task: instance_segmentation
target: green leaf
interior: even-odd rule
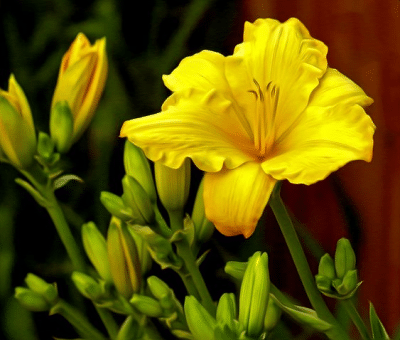
[[[85,182],[79,177],[75,175],[71,174],[67,175],[64,175],[54,180],[53,185],[54,190],[56,190],[63,187],[69,182],[72,180],[73,180],[77,181],[81,183]]]
[[[294,306],[294,308],[285,305],[277,299],[275,295],[270,294],[270,296],[278,305],[283,311],[289,315],[295,320],[301,324],[309,326],[313,329],[321,332],[325,332],[332,328],[332,325],[327,322],[320,319],[315,311],[311,309],[304,307],[298,306]]]
[[[378,316],[372,303],[370,301],[370,319],[371,327],[373,335],[373,339],[379,339],[381,340],[386,339],[390,339],[390,338],[383,325]]]

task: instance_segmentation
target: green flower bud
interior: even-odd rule
[[[51,160],[51,159],[54,154],[54,143],[51,139],[49,135],[43,132],[39,132],[38,139],[37,150],[39,155],[48,161]]]
[[[82,226],[82,239],[84,248],[89,259],[93,265],[100,276],[107,282],[112,282],[111,272],[109,263],[108,258],[106,241],[104,237],[93,222],[88,222]]]
[[[343,279],[346,273],[351,270],[355,269],[356,259],[354,251],[352,248],[349,240],[345,238],[341,238],[337,243],[335,255],[335,262],[336,276],[341,279]]]
[[[186,318],[188,326],[193,336],[197,340],[216,340],[214,336],[214,332],[217,326],[217,322],[197,300],[192,296],[188,296],[185,298],[184,309]]]
[[[259,337],[263,331],[265,316],[268,304],[270,285],[268,266],[268,257],[267,253],[256,252],[249,260],[243,279],[240,292],[239,307],[239,321],[245,330],[248,336]]]
[[[142,295],[134,294],[131,300],[130,301],[131,305],[132,303],[136,309],[143,314],[150,317],[158,317],[156,318],[163,316],[163,310],[159,302],[156,300],[150,297]]]
[[[131,235],[127,229],[127,224],[114,217],[111,220],[107,237],[107,245],[108,257],[110,265],[111,274],[116,288],[121,295],[128,299],[130,299],[133,293],[135,293],[139,291],[141,283],[141,271],[140,264],[135,243]]]
[[[121,197],[118,196],[112,193],[106,191],[102,191],[104,192],[101,192],[100,199],[104,207],[108,210],[110,214],[118,218],[123,221],[127,222],[131,220],[132,220],[133,216],[131,215],[133,214],[131,209],[125,206],[124,202]]]
[[[74,123],[72,113],[67,101],[59,101],[52,107],[50,117],[50,131],[51,137],[59,153],[65,153],[69,150],[72,145],[73,127]]]
[[[155,276],[152,276],[147,279],[148,285],[152,294],[159,302],[163,309],[171,314],[175,310],[183,311],[180,302],[176,298],[173,290],[162,280]]]
[[[336,277],[335,268],[335,266],[333,260],[330,255],[327,253],[321,257],[319,264],[318,270],[318,274],[332,280]]]
[[[132,215],[133,219],[129,222],[133,224],[144,225],[152,225],[155,220],[155,215],[153,207],[148,195],[138,181],[131,176],[125,175],[122,181],[123,190],[124,192],[122,196],[125,205],[129,207],[132,211]]]
[[[50,310],[52,306],[42,295],[24,287],[15,287],[15,297],[22,306],[28,310],[33,312],[48,311]]]
[[[128,226],[128,229],[135,242],[139,258],[140,259],[141,269],[142,276],[146,274],[150,269],[152,265],[152,259],[149,251],[147,242],[131,227]]]
[[[206,218],[204,204],[203,195],[204,177],[199,186],[196,197],[192,213],[192,220],[194,224],[195,228],[195,233],[196,241],[201,244],[209,240],[213,233],[215,228],[212,222],[211,222]]]
[[[280,307],[276,304],[272,298],[271,298],[269,299],[268,300],[268,304],[264,322],[264,331],[270,332],[268,331],[270,331],[276,326],[279,321],[282,314],[282,311]]]
[[[228,261],[224,268],[225,272],[236,279],[241,280],[243,279],[245,271],[248,265],[248,262]]]
[[[124,165],[126,174],[136,179],[140,184],[146,192],[152,203],[156,203],[157,199],[153,178],[149,163],[147,159],[142,150],[127,140],[125,144],[124,155]]]
[[[191,166],[190,159],[186,158],[182,165],[177,170],[164,165],[160,162],[156,162],[154,167],[156,184],[159,197],[163,205],[169,213],[171,212],[183,210],[189,195],[190,182]]]
[[[29,289],[34,292],[41,295],[48,303],[52,305],[56,303],[58,299],[58,292],[55,284],[52,284],[48,283],[39,277],[31,273],[30,273],[26,276],[25,281]]]
[[[226,325],[229,329],[234,330],[235,328],[235,321],[237,313],[236,301],[234,293],[224,293],[221,297],[218,304],[216,313],[216,317],[217,321],[222,327],[222,328]]]
[[[359,282],[358,279],[357,270],[351,270],[346,273],[343,279],[344,280],[338,279],[336,279],[331,282],[333,286],[340,295],[346,295],[350,293],[357,288]]]
[[[72,277],[72,279],[75,285],[81,294],[87,298],[94,301],[99,300],[103,295],[103,291],[100,284],[90,276],[86,274],[79,272],[73,272]]]

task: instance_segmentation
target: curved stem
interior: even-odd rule
[[[212,316],[215,316],[216,308],[197,264],[195,257],[187,239],[184,237],[180,240],[175,242],[177,253],[182,259],[185,266],[178,271],[178,273],[182,279],[189,294],[193,295],[197,298],[200,297],[201,303]],[[169,212],[170,222],[172,231],[176,231],[183,228],[183,213],[179,211],[174,212]]]
[[[118,332],[119,329],[117,324],[111,314],[108,310],[98,306],[94,304],[95,307],[97,312],[101,319],[109,335],[111,340],[115,340],[117,338]]]
[[[75,270],[83,272],[86,272],[86,268],[84,260],[81,252],[72,234],[63,212],[56,199],[52,191],[51,194],[47,193],[46,198],[49,204],[46,208],[55,226],[59,236],[70,258]]]
[[[344,331],[329,310],[316,286],[315,281],[310,269],[305,255],[295,229],[284,204],[280,196],[280,188],[278,183],[276,188],[273,192],[270,199],[269,204],[272,209],[284,237],[305,290],[311,304],[321,319],[326,321],[333,325],[333,330],[327,335],[334,339],[348,339],[348,335]]]
[[[105,338],[86,318],[81,312],[73,307],[63,300],[60,299],[52,308],[50,311],[50,315],[56,314],[60,314],[75,328],[80,336],[86,339],[99,340],[105,340]]]
[[[358,330],[363,340],[367,340],[371,339],[367,328],[364,323],[355,306],[353,302],[349,299],[344,299],[346,300],[341,300],[340,302],[344,307],[347,313],[350,317]]]

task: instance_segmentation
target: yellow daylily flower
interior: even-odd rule
[[[327,66],[327,47],[321,42],[311,37],[304,25],[298,19],[292,18],[283,23],[272,19],[258,19],[253,23],[245,22],[244,41],[235,48],[233,55],[227,57],[211,51],[204,51],[182,60],[178,67],[169,75],[163,77],[164,83],[173,93],[165,102],[160,113],[124,122],[120,135],[143,149],[147,157],[173,168],[178,168],[187,157],[191,158],[197,167],[206,172],[204,183],[204,200],[206,215],[221,233],[231,236],[241,234],[248,238],[253,232],[276,182],[285,178],[292,183],[309,185],[325,178],[332,172],[352,160],[371,160],[375,125],[362,108],[373,102],[360,87],[336,70]]]
[[[83,33],[79,33],[63,57],[59,71],[57,83],[52,101],[52,114],[57,103],[67,102],[71,111],[73,119],[73,128],[71,144],[79,138],[88,126],[92,118],[104,88],[107,75],[108,65],[106,51],[106,39],[104,38],[98,40],[92,45]],[[50,126],[50,130],[58,128]]]
[[[2,159],[9,162],[18,168],[26,168],[32,163],[34,155],[36,151],[36,136],[35,129],[30,107],[24,92],[15,79],[14,75],[10,75],[8,91],[0,90],[0,160]]]

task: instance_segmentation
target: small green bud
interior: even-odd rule
[[[130,233],[127,229],[127,224],[114,217],[111,220],[108,231],[107,240],[107,250],[111,273],[115,286],[119,293],[129,300],[134,292],[135,293],[139,291],[141,283],[141,272],[140,263],[137,252],[135,243]]]
[[[52,305],[56,303],[58,299],[58,292],[55,284],[52,284],[48,283],[39,277],[31,273],[30,273],[26,276],[25,281],[29,289],[36,293],[40,294],[48,303]]]
[[[204,177],[200,183],[200,184],[197,192],[193,209],[192,214],[192,218],[195,228],[195,233],[196,241],[201,244],[209,240],[213,233],[215,228],[212,222],[211,222],[206,218],[205,213],[204,202],[203,197]]]
[[[355,269],[356,259],[354,251],[351,245],[349,240],[345,238],[341,238],[337,243],[335,255],[335,262],[336,276],[341,279],[343,279],[346,273],[351,270]]]
[[[100,284],[90,276],[86,274],[79,272],[73,272],[72,277],[72,279],[75,285],[81,294],[87,298],[94,301],[99,300],[103,295],[103,291]]]
[[[37,148],[38,154],[46,160],[50,160],[52,158],[54,151],[54,143],[51,139],[49,135],[43,132],[39,132]]]
[[[15,297],[21,305],[25,308],[30,311],[38,312],[43,311],[49,311],[52,306],[42,295],[24,287],[15,287]]]
[[[101,277],[107,282],[112,282],[112,278],[108,258],[106,241],[104,237],[93,222],[88,222],[82,226],[82,239],[85,251],[91,262]]]
[[[171,212],[183,210],[189,195],[190,184],[191,166],[190,159],[186,158],[182,165],[177,170],[164,165],[160,162],[156,162],[154,167],[156,184],[159,197],[163,205],[169,213]]]
[[[321,258],[319,264],[318,270],[318,274],[332,280],[336,277],[334,261],[328,253],[325,253]]]
[[[159,300],[163,299],[167,296],[171,296],[172,295],[172,291],[170,287],[162,280],[156,276],[150,276],[147,280],[148,285],[151,292],[153,296]]]
[[[267,311],[266,312],[264,324],[264,331],[270,332],[268,331],[270,331],[276,326],[279,321],[282,314],[282,311],[280,307],[276,304],[272,298],[271,297],[268,301]]]
[[[65,153],[69,150],[72,145],[73,129],[74,122],[71,110],[67,101],[60,101],[55,104],[52,108],[50,116],[50,131],[51,137],[59,153]]]
[[[228,261],[224,268],[225,272],[236,279],[241,280],[242,280],[246,269],[248,265],[248,262]]]
[[[351,270],[346,273],[343,279],[344,280],[338,279],[336,279],[331,282],[333,286],[340,295],[346,295],[350,293],[356,289],[358,285],[358,281],[357,270]]]
[[[263,331],[266,311],[268,304],[270,285],[268,266],[268,257],[267,253],[256,252],[249,260],[243,279],[240,292],[239,307],[239,322],[244,328],[248,336],[256,337],[260,336]]]
[[[150,317],[158,317],[156,318],[163,316],[163,310],[159,302],[156,300],[150,297],[142,295],[134,294],[131,300],[130,301],[131,305],[132,303],[136,309],[143,314]]]
[[[218,304],[216,314],[216,318],[218,323],[223,327],[226,325],[229,329],[234,330],[235,328],[235,321],[237,314],[237,310],[235,297],[234,293],[224,293],[221,297]]]
[[[136,179],[130,176],[125,175],[122,180],[123,192],[122,199],[125,205],[131,209],[133,219],[129,222],[133,224],[144,225],[152,225],[155,220],[155,213],[152,204],[148,195],[144,189]]]
[[[147,159],[142,150],[127,140],[125,144],[124,155],[124,165],[126,174],[136,179],[140,184],[146,192],[148,196],[153,204],[157,202],[157,197],[152,174],[149,163]]]
[[[188,326],[193,336],[197,340],[215,340],[214,332],[217,326],[217,322],[197,300],[192,296],[188,296],[185,298],[184,309],[186,318]]]
[[[132,214],[133,214],[130,208],[126,207],[124,202],[121,197],[118,196],[110,192],[104,191],[102,193],[101,191],[100,199],[104,207],[108,210],[110,214],[120,219],[125,222],[131,221],[133,217]]]

